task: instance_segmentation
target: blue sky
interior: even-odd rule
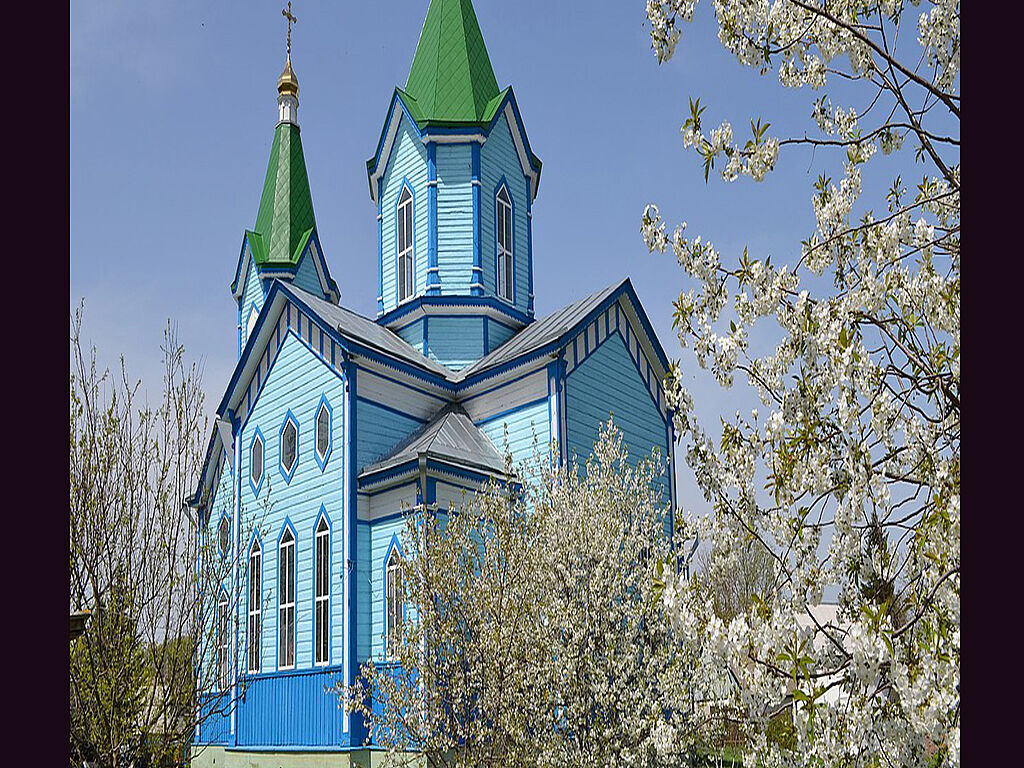
[[[120,2],[93,0],[71,4],[70,73],[71,103],[71,309],[85,298],[84,334],[109,366],[123,353],[131,372],[152,392],[160,391],[162,329],[170,317],[189,355],[203,360],[207,407],[214,407],[236,361],[236,309],[229,292],[243,231],[254,222],[277,114],[275,82],[284,64],[285,25],[277,2]],[[718,43],[711,2],[702,3],[671,61],[659,66],[651,49],[642,0],[595,3],[476,0],[475,7],[499,86],[513,85],[533,150],[545,163],[533,218],[536,308],[538,317],[629,275],[669,356],[683,359],[699,414],[709,427],[718,416],[757,405],[740,385],[724,392],[680,346],[671,327],[671,302],[683,286],[682,273],[670,255],[648,255],[638,228],[645,204],[656,201],[668,222],[688,221],[688,234],[709,237],[724,254],[772,255],[774,263],[796,263],[799,244],[814,228],[809,192],[820,172],[842,175],[837,158],[822,159],[800,149],[783,155],[780,169],[761,183],[705,181],[696,155],[683,151],[680,132],[689,96],[701,96],[711,125],[730,118],[738,137],[752,115],[769,119],[778,135],[804,134],[815,93],[781,89],[773,72],[763,77],[739,65]],[[428,0],[395,0],[387,3],[294,3],[293,65],[300,82],[299,119],[320,238],[344,305],[371,317],[376,314],[376,222],[363,165],[376,144],[394,85],[405,85]],[[703,510],[689,471],[679,460],[679,486],[686,507]]]

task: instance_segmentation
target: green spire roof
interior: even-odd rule
[[[260,242],[252,250],[257,266],[268,264],[295,265],[315,222],[311,196],[298,126],[283,121],[276,128],[259,208],[254,229]]]
[[[419,123],[482,123],[488,116],[488,108],[499,94],[497,82],[487,53],[471,0],[431,0],[416,50],[405,91],[414,101]]]

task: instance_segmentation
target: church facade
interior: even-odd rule
[[[218,627],[216,646],[202,662],[216,665],[219,690],[205,696],[202,706],[219,711],[196,724],[197,765],[371,765],[374,747],[361,716],[344,711],[324,686],[353,683],[365,661],[388,664],[388,628],[403,619],[388,569],[401,555],[402,512],[414,507],[448,510],[491,479],[504,479],[506,451],[518,462],[557,445],[553,461],[568,462],[590,455],[600,424],[613,417],[633,458],[657,448],[669,459],[663,491],[675,509],[672,419],[660,387],[668,361],[628,278],[539,318],[534,313],[532,212],[541,176],[512,88],[498,86],[470,0],[431,0],[406,86],[394,89],[367,173],[378,230],[377,316],[371,319],[344,308],[319,239],[298,121],[298,83],[289,58],[277,85],[279,117],[254,227],[244,232],[231,290],[238,309],[238,362],[216,410],[217,420],[194,500],[204,532],[234,565],[210,620]]]

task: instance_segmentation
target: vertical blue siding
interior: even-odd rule
[[[347,744],[349,736],[342,731],[343,720],[337,694],[326,689],[343,680],[339,670],[301,670],[269,676],[261,676],[247,681],[244,705],[239,707],[237,723],[238,746],[326,746]]]
[[[668,461],[667,433],[665,423],[619,334],[614,331],[586,360],[568,374],[566,381],[566,443],[570,462],[574,453],[581,469],[592,451],[599,432],[599,426],[611,417],[623,434],[623,440],[632,466],[655,447],[659,449],[663,463]],[[660,478],[665,490],[665,500],[670,499],[667,470]]]
[[[483,327],[484,319],[480,317],[454,317],[432,316],[429,320],[429,328],[427,346],[428,356],[454,371],[464,368],[482,357],[484,353],[483,344]]]
[[[427,223],[427,165],[426,148],[403,113],[388,165],[382,178],[381,191],[381,237],[383,304],[384,312],[391,311],[396,305],[396,235],[395,206],[402,187],[403,178],[407,178],[414,194],[414,226],[415,242],[414,251],[415,289],[412,295],[419,295],[425,289],[426,281],[428,230]]]
[[[528,243],[529,231],[526,218],[529,183],[523,173],[506,118],[503,114],[496,122],[481,150],[481,228],[483,281],[486,295],[496,296],[496,244],[495,221],[495,193],[500,180],[504,177],[514,204],[514,303],[516,308],[523,312],[528,312],[529,274]]]
[[[437,256],[442,295],[458,294],[469,296],[473,262],[473,208],[471,179],[472,175],[472,150],[469,145],[456,144],[448,145],[440,144],[436,148],[437,170]]]
[[[508,439],[507,450],[512,456],[514,463],[533,460],[535,449],[540,456],[546,456],[551,437],[549,422],[549,400],[545,399],[532,403],[528,403],[509,413],[497,416],[476,424],[485,433],[501,454],[506,452],[505,432],[506,424],[508,429]]]

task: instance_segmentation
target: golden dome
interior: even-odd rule
[[[289,55],[286,61],[286,65],[278,80],[277,87],[279,94],[289,94],[297,96],[299,88],[297,78],[292,68]]]

